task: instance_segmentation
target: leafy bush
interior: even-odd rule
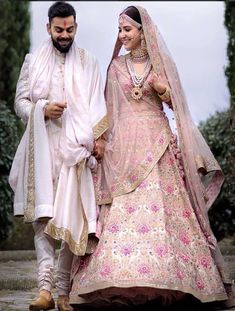
[[[23,62],[26,53],[28,53],[30,44],[30,20],[29,1],[25,0],[17,1],[5,0],[0,2],[1,19],[0,38],[0,72],[1,72],[0,87],[0,171],[0,240],[5,239],[8,235],[11,226],[12,210],[12,204],[13,194],[8,183],[8,176],[12,161],[22,128],[22,126],[18,118],[16,122],[16,117],[14,111],[14,104],[15,90],[21,66]]]
[[[1,105],[0,114],[0,155],[1,153],[0,162],[0,224],[1,222],[0,231],[0,240],[7,238],[7,233],[11,224],[10,220],[12,212],[12,206],[13,194],[11,189],[8,183],[8,177],[13,158],[19,141],[19,136],[18,132],[17,121],[15,117],[11,112],[10,108],[7,106],[6,102],[0,101],[0,107]]]
[[[225,181],[222,187],[220,194],[209,212],[209,216],[212,228],[218,240],[220,240],[226,236],[231,235],[235,233],[235,181],[234,174],[235,152],[235,146],[232,142],[231,129],[231,109],[221,112],[217,112],[206,121],[200,123],[199,128],[211,149],[215,157],[219,163],[223,171],[225,177]]]

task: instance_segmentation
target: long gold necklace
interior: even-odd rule
[[[127,67],[132,80],[133,85],[134,85],[131,91],[131,95],[133,99],[138,100],[142,98],[143,94],[141,88],[143,84],[144,80],[147,76],[151,68],[151,63],[149,58],[147,59],[144,70],[142,75],[137,75],[134,69],[134,67],[132,61],[130,57],[127,57],[126,60]]]

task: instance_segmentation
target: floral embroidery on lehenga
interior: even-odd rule
[[[156,289],[155,296],[158,297],[158,289],[170,289],[192,294],[203,302],[226,299],[226,295],[219,271],[212,259],[211,254],[190,203],[179,172],[171,147],[170,146],[148,176],[135,191],[115,198],[105,217],[103,231],[98,245],[93,255],[85,259],[86,264],[80,268],[73,281],[71,296],[71,302],[75,301],[78,294],[91,301],[102,289],[104,297],[107,288],[107,296],[109,287],[126,288],[137,286]],[[117,288],[116,294],[120,293]],[[146,300],[148,295],[146,290]]]

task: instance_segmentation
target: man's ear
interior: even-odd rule
[[[78,25],[77,21],[76,23],[75,21],[75,29],[77,32]]]
[[[50,36],[51,34],[51,24],[49,23],[47,23],[47,31]]]

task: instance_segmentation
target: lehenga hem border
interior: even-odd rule
[[[229,298],[228,297],[226,293],[220,293],[212,295],[202,295],[204,294],[199,295],[197,291],[196,291],[191,288],[185,287],[169,286],[159,285],[157,286],[149,283],[142,283],[138,282],[138,286],[135,284],[130,284],[106,282],[99,282],[101,283],[96,283],[96,284],[83,289],[79,288],[78,295],[74,296],[75,295],[70,295],[70,304],[77,304],[81,304],[81,299],[78,298],[79,295],[82,295],[108,288],[112,287],[121,288],[142,287],[147,287],[166,290],[175,290],[180,291],[186,294],[190,294],[201,301],[202,303],[227,300]],[[87,302],[88,304],[89,302],[89,298]],[[84,299],[84,303],[85,303],[85,299],[82,297]],[[80,303],[79,302],[80,299]]]

